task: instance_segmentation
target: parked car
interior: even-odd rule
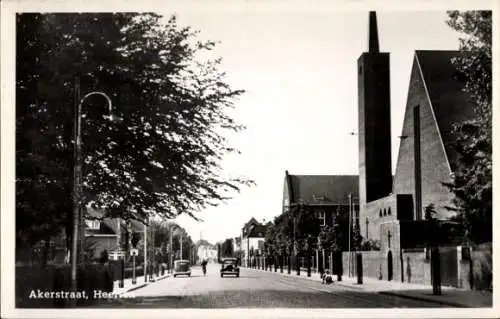
[[[221,266],[220,275],[222,277],[225,275],[234,275],[238,278],[240,274],[240,270],[238,264],[238,259],[236,258],[223,258],[221,262]]]
[[[182,275],[190,277],[191,275],[191,271],[190,264],[188,260],[175,260],[174,262],[173,277],[179,276]]]

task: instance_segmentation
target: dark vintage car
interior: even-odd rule
[[[174,268],[173,277],[180,276],[180,275],[191,276],[191,271],[190,264],[188,260],[175,260],[174,263]]]
[[[236,258],[225,258],[221,260],[221,265],[220,276],[222,277],[225,275],[234,275],[238,278],[240,274],[240,270],[238,264],[238,259]]]

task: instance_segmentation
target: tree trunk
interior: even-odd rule
[[[49,251],[50,247],[50,236],[49,236],[45,238],[45,241],[42,256],[41,264],[41,268],[45,268],[47,264],[48,260]]]
[[[307,251],[307,256],[306,260],[307,264],[307,277],[311,277],[311,262],[312,264],[311,255],[311,251],[309,248]]]
[[[290,253],[288,254],[287,255],[287,273],[290,274],[291,274],[291,270],[292,254]]]

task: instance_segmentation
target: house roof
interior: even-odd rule
[[[104,211],[100,209],[96,209],[89,206],[87,209],[87,219],[99,219],[107,227],[112,230],[113,233],[118,234],[119,230],[116,220],[117,219],[105,217]],[[140,233],[144,232],[144,224],[138,221],[134,220],[130,220],[131,227],[132,231]]]
[[[267,230],[266,226],[261,224],[258,224],[251,228],[250,229],[250,230],[247,237],[250,238],[256,238],[265,237],[266,230]]]
[[[88,219],[97,219],[101,220],[101,222],[115,234],[118,234],[119,231],[118,226],[116,220],[110,218],[106,218],[104,217],[104,213],[102,210],[98,210],[91,207],[87,207],[87,211]]]
[[[474,112],[472,102],[468,94],[463,92],[464,84],[463,80],[460,80],[460,73],[452,63],[452,59],[464,56],[464,54],[473,54],[459,51],[434,51],[416,50],[415,55],[418,62],[429,97],[448,160],[453,172],[456,167],[457,155],[452,146],[456,141],[456,135],[452,134],[452,124],[458,123],[474,118]]]
[[[266,232],[267,226],[259,222],[254,218],[253,217],[243,226],[242,231],[242,235],[247,238],[251,237],[255,238],[256,237],[264,237]]]
[[[336,204],[348,204],[348,196],[350,192],[355,203],[358,197],[358,187],[359,179],[358,175],[289,175],[290,179],[293,196],[293,202],[297,203],[301,201],[305,204],[319,204],[323,203]]]

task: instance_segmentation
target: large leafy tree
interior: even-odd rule
[[[266,235],[267,240],[273,249],[283,250],[288,247],[293,247],[294,241],[296,242],[298,251],[304,250],[307,245],[312,243],[311,238],[315,239],[320,233],[321,229],[320,222],[316,215],[307,209],[307,207],[303,205],[293,205],[286,211],[275,219],[275,221],[272,227]]]
[[[463,35],[460,41],[460,50],[464,51],[463,56],[452,61],[465,77],[465,90],[470,96],[474,106],[475,118],[462,123],[456,123],[454,128],[457,139],[455,148],[458,154],[458,167],[454,174],[454,181],[448,185],[455,195],[454,203],[458,211],[457,219],[464,224],[466,231],[466,240],[478,243],[492,241],[492,70],[492,11],[449,11],[447,24]]]
[[[222,242],[221,247],[222,253],[221,251],[222,257],[233,257],[234,253],[233,241],[232,238],[227,238]]]
[[[243,178],[225,176],[219,164],[225,154],[237,151],[228,144],[224,134],[244,129],[227,115],[242,91],[232,89],[225,81],[225,74],[218,70],[221,59],[201,60],[201,53],[214,49],[214,41],[198,41],[197,33],[188,27],[180,27],[174,16],[165,22],[160,15],[124,13],[79,14],[17,14],[16,122],[16,197],[16,221],[17,239],[30,242],[57,231],[60,225],[66,225],[67,233],[71,233],[71,198],[74,156],[73,142],[76,102],[88,92],[102,91],[111,97],[114,113],[124,120],[120,123],[110,123],[101,118],[108,113],[106,101],[102,96],[89,97],[83,103],[83,201],[105,209],[107,216],[145,221],[150,215],[171,218],[186,213],[196,219],[196,211],[228,199],[230,193],[252,183]]]

